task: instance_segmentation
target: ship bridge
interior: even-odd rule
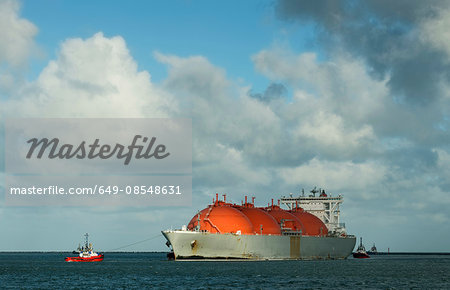
[[[345,233],[345,224],[340,222],[340,211],[339,207],[343,200],[343,195],[333,196],[325,193],[325,191],[321,189],[317,190],[314,188],[309,196],[305,196],[304,190],[302,190],[302,194],[295,198],[291,192],[288,197],[282,196],[280,201],[290,209],[292,209],[298,206],[322,220],[327,227],[330,233],[340,234]]]

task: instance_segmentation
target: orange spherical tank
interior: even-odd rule
[[[302,209],[295,209],[290,212],[299,219],[302,223],[305,229],[304,235],[315,236],[323,236],[328,234],[328,230],[326,226],[319,218],[312,214],[307,212]]]
[[[205,230],[212,233],[235,233],[239,231],[243,234],[254,234],[253,226],[249,219],[242,213],[238,210],[228,205],[211,205],[207,208],[203,209],[200,213],[200,230]],[[196,214],[191,220],[188,225],[188,230],[194,230],[197,226],[199,217]]]
[[[240,211],[245,214],[252,224],[255,232],[259,234],[281,235],[281,230],[280,226],[276,220],[270,215],[265,211],[261,209],[252,207],[239,207]]]
[[[302,231],[302,234],[305,230],[304,227],[300,220],[297,217],[285,210],[284,210],[277,206],[271,206],[267,208],[266,207],[267,212],[281,225],[282,221],[285,229],[289,229],[295,231]]]
[[[203,224],[204,226],[204,222],[202,222],[205,216],[205,215],[209,209],[209,207],[206,208],[202,210],[192,218],[188,224],[187,229],[190,230],[195,230],[195,229],[197,226],[199,219],[200,221],[200,228]]]

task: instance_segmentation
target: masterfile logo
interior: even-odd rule
[[[191,173],[192,167],[192,132],[190,119],[82,119],[67,118],[63,119],[7,119],[5,128],[6,136],[6,172],[40,174],[45,173],[70,174],[74,173],[89,174],[104,174],[117,173],[124,174],[145,173],[170,174]]]
[[[67,119],[7,119],[5,123],[5,164],[6,204],[22,206],[53,205],[65,205],[84,206],[88,205],[141,206],[150,206],[187,205],[191,204],[192,184],[192,132],[190,119]]]
[[[120,159],[124,159],[124,165],[128,165],[133,156],[137,159],[149,159],[153,157],[156,159],[162,159],[167,157],[171,154],[166,151],[166,146],[162,144],[156,145],[154,150],[153,148],[157,137],[152,137],[147,145],[148,137],[143,137],[140,135],[135,135],[131,144],[132,145],[127,146],[117,143],[113,146],[106,144],[100,146],[98,138],[92,144],[88,145],[86,141],[82,141],[77,147],[71,144],[64,144],[60,145],[60,141],[57,137],[50,140],[46,138],[39,139],[34,137],[26,142],[32,144],[26,156],[27,159],[33,158],[33,152],[38,151],[35,158],[41,159],[46,150],[48,149],[48,158],[52,159],[56,158],[63,159],[70,159],[74,158],[81,159],[87,158],[92,159],[98,158],[103,159],[108,159],[116,155],[116,158]],[[142,139],[142,143],[146,145],[138,145],[138,139]],[[136,151],[135,155],[133,155],[134,151]]]

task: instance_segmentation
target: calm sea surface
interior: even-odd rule
[[[352,259],[337,261],[177,261],[167,261],[164,253],[106,253],[104,261],[97,263],[66,263],[63,258],[71,253],[0,253],[0,289],[12,288],[71,289],[87,288],[91,289],[120,288],[132,289],[153,288],[194,288],[198,289],[221,288],[269,289],[290,288],[405,288],[450,289],[450,256],[404,255],[374,256],[370,259]]]

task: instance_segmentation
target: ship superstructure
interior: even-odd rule
[[[302,207],[305,211],[314,215],[324,222],[330,233],[338,235],[346,233],[345,224],[340,222],[340,206],[343,202],[343,195],[333,196],[325,192],[325,190],[319,188],[317,191],[316,187],[311,190],[309,195],[305,196],[304,190],[302,188],[302,194],[296,197],[290,192],[289,197],[283,196],[280,201],[290,209],[294,208],[296,206]]]

